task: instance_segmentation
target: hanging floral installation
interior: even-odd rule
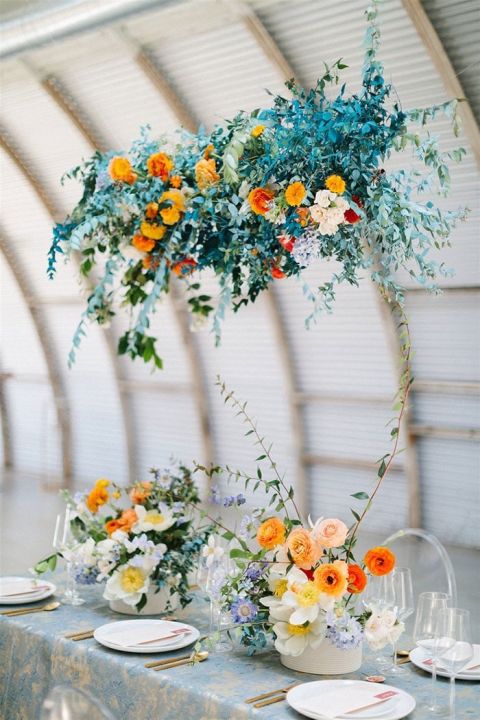
[[[81,272],[94,287],[72,343],[71,364],[89,320],[105,326],[120,308],[129,314],[129,328],[120,339],[118,352],[163,367],[148,326],[158,300],[168,292],[172,274],[183,281],[191,314],[200,320],[212,315],[216,337],[227,307],[237,310],[284,277],[301,276],[304,269],[318,261],[335,259],[341,266],[322,287],[303,289],[314,305],[309,321],[321,310],[330,310],[338,283],[356,284],[367,269],[373,281],[397,301],[402,302],[402,288],[394,276],[402,267],[426,289],[435,289],[435,277],[449,271],[430,257],[430,251],[449,245],[449,237],[457,222],[465,218],[465,209],[443,211],[422,194],[449,193],[449,162],[462,160],[464,148],[442,154],[433,135],[418,130],[443,113],[452,118],[454,132],[458,134],[457,100],[424,109],[403,110],[378,61],[377,0],[368,11],[361,91],[348,96],[339,76],[346,65],[340,60],[328,68],[311,91],[288,81],[289,97],[275,96],[271,108],[240,113],[227,124],[216,126],[211,133],[178,131],[175,139],[151,139],[145,128],[127,153],[98,153],[66,175],[83,183],[83,197],[63,224],[57,225],[49,254],[48,275],[54,277],[58,254],[81,256]],[[219,284],[219,298],[214,301],[200,289],[201,270],[212,270]],[[416,167],[388,173],[382,166],[392,154],[410,150],[405,165]]]

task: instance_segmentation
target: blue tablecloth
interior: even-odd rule
[[[88,602],[80,607],[62,606],[54,612],[44,612],[17,618],[0,617],[0,719],[5,720],[37,720],[43,700],[49,689],[59,684],[69,684],[86,690],[106,705],[118,720],[238,720],[248,718],[262,718],[266,720],[292,720],[301,718],[283,702],[259,710],[243,703],[246,698],[301,680],[308,681],[320,678],[287,670],[280,663],[278,655],[273,650],[250,658],[240,651],[210,656],[205,663],[158,672],[146,669],[143,664],[159,655],[134,655],[117,652],[101,646],[93,639],[76,642],[63,638],[66,633],[97,627],[107,622],[126,618],[110,611],[101,596],[100,588],[88,589]],[[387,682],[411,692],[417,700],[417,709],[409,716],[410,720],[420,720],[431,716],[425,709],[430,693],[430,676],[408,664],[408,675]],[[457,720],[477,720],[480,716],[480,684],[457,681]],[[201,631],[206,629],[206,603],[197,597],[189,607],[177,614],[198,627]],[[448,681],[439,680],[438,694],[440,699],[447,701]],[[367,654],[361,671],[373,672],[374,668]],[[364,679],[359,672],[346,677]]]

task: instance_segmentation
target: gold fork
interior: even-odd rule
[[[272,691],[265,693],[246,699],[244,702],[248,704],[254,703],[279,694],[280,693],[287,693],[291,689],[302,683],[298,682],[294,683],[289,685],[283,688],[276,689]]]

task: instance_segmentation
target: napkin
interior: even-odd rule
[[[473,655],[471,659],[457,672],[468,672],[477,669],[480,671],[480,645],[473,645]],[[443,665],[441,657],[438,662],[438,667],[445,669],[448,669],[448,664]],[[433,660],[428,660],[430,661],[425,661],[425,665],[431,666]]]
[[[0,580],[0,597],[9,597],[11,596],[28,594],[40,592],[49,587],[46,585],[39,585],[33,580],[20,578],[17,580],[6,580],[4,581]]]
[[[303,704],[297,708],[301,711],[308,712],[320,720],[335,720],[338,716],[359,711],[386,701],[400,694],[393,690],[383,691],[379,692],[379,687],[366,685],[345,686],[341,689],[330,690],[301,702]],[[352,720],[354,716],[352,713]]]
[[[118,629],[113,631],[108,634],[108,640],[116,644],[127,647],[156,642],[162,642],[166,640],[173,640],[177,637],[182,636],[190,632],[189,628],[182,626],[169,626],[165,627],[157,626],[142,626],[137,628],[133,627],[122,629]]]

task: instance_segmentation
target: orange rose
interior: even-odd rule
[[[113,158],[112,158],[109,164],[109,174],[112,180],[126,182],[130,184],[134,183],[137,177],[136,173],[134,173],[130,161],[124,157],[118,156]]]
[[[186,207],[185,202],[185,197],[181,191],[177,189],[171,189],[163,193],[159,199],[159,203],[162,203],[168,201],[172,202],[173,206],[177,208],[180,212],[185,212]]]
[[[248,196],[248,200],[251,208],[254,213],[260,215],[264,215],[270,208],[270,204],[274,197],[274,193],[266,187],[259,187],[251,190]]]
[[[148,497],[151,491],[152,486],[152,482],[144,481],[146,482],[137,483],[132,489],[129,494],[130,499],[134,505],[139,505],[143,504]]]
[[[364,558],[364,562],[369,571],[372,575],[379,576],[388,574],[395,568],[395,556],[387,547],[379,546],[368,551]]]
[[[299,568],[307,570],[311,569],[318,561],[322,553],[322,550],[310,533],[310,532],[302,528],[296,528],[290,532],[285,543],[292,560]]]
[[[92,513],[96,513],[101,506],[108,502],[109,498],[109,494],[106,488],[109,486],[110,482],[109,480],[102,478],[96,482],[94,487],[87,497],[86,502],[87,507]]]
[[[337,175],[331,175],[326,179],[325,184],[326,188],[332,192],[336,193],[340,195],[345,191],[346,185],[345,180],[341,176]]]
[[[285,199],[289,206],[299,206],[305,198],[306,194],[306,189],[302,182],[294,182],[288,186],[285,192]]]
[[[172,160],[164,153],[160,152],[151,155],[147,161],[147,167],[149,174],[156,177],[160,177],[164,181],[166,181],[170,172],[174,167]]]
[[[149,203],[148,203],[145,210],[145,214],[148,219],[153,219],[157,216],[159,207],[157,202],[151,202]]]
[[[172,265],[172,270],[176,275],[180,277],[185,276],[191,273],[196,268],[197,262],[192,258],[188,258],[177,262]]]
[[[364,572],[361,567],[355,564],[350,564],[352,565],[348,565],[348,592],[354,594],[361,593],[364,589],[367,583],[367,578]]]
[[[150,252],[154,248],[155,244],[155,240],[147,238],[140,234],[136,234],[133,238],[131,243],[135,248],[141,252]]]
[[[272,265],[271,270],[271,276],[276,279],[283,279],[287,276],[286,275],[277,265]]]
[[[152,240],[158,240],[163,238],[166,232],[166,227],[162,225],[151,223],[144,221],[141,225],[140,229],[143,236]]]
[[[123,512],[119,518],[110,521],[105,524],[105,528],[110,535],[117,530],[121,530],[128,533],[131,529],[133,525],[137,522],[138,518],[134,509],[135,508],[129,508]]]
[[[341,597],[347,591],[348,581],[348,565],[343,561],[337,560],[332,563],[321,564],[314,572],[313,576],[316,587],[323,593],[336,597]]]
[[[179,209],[174,206],[173,206],[160,210],[160,214],[164,223],[169,226],[173,225],[179,221],[181,216]]]
[[[182,180],[181,176],[177,175],[170,177],[170,183],[171,187],[176,188],[180,188],[182,184]]]
[[[302,227],[304,227],[308,224],[309,220],[309,208],[298,208],[296,212],[297,212],[298,219],[297,222],[299,222]]]
[[[276,517],[265,520],[258,529],[256,537],[257,541],[262,548],[270,550],[273,549],[284,542],[286,530],[283,521]]]
[[[216,170],[216,164],[214,158],[206,159],[208,158],[203,158],[197,162],[195,166],[195,177],[198,187],[203,190],[215,184],[220,180],[220,176]]]

